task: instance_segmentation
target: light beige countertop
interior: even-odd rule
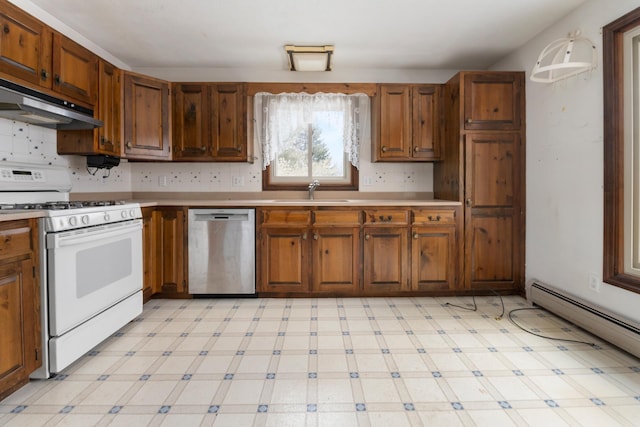
[[[292,207],[312,207],[323,206],[346,207],[437,207],[460,206],[462,202],[456,201],[434,199],[431,193],[388,193],[344,192],[332,191],[316,192],[314,200],[309,200],[307,192],[283,191],[244,193],[222,193],[218,192],[202,193],[78,193],[70,195],[72,200],[93,200],[104,199],[125,200],[139,203],[141,207],[168,206],[209,207]],[[44,212],[35,210],[9,211],[0,211],[0,222],[23,219],[44,217]]]

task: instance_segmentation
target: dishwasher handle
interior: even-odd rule
[[[214,221],[249,221],[249,215],[245,213],[208,213],[206,214],[195,214],[194,219],[196,221],[205,221],[209,222]]]

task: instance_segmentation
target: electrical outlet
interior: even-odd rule
[[[162,187],[166,187],[167,185],[167,176],[165,175],[162,175],[158,176],[158,185]]]
[[[592,291],[596,292],[600,292],[601,288],[601,281],[598,276],[594,274],[590,274],[589,277],[589,287]]]
[[[373,184],[373,177],[371,176],[364,176],[363,183],[363,185],[368,186],[374,185]]]
[[[233,176],[232,179],[232,185],[233,187],[237,187],[244,186],[244,177],[242,176]]]

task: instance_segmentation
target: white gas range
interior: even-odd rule
[[[61,167],[1,162],[0,167],[0,207],[1,211],[41,210],[45,215],[40,221],[40,271],[43,353],[43,366],[33,374],[31,378],[48,378],[58,373],[137,316],[142,312],[142,214],[138,204],[119,201],[69,201],[71,186],[69,171]]]

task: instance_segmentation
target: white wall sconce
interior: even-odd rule
[[[331,71],[331,60],[334,49],[334,46],[329,45],[321,46],[304,46],[286,45],[285,48],[289,62],[290,71]]]
[[[580,29],[574,32],[569,34],[567,38],[558,39],[552,42],[545,47],[540,54],[529,79],[535,82],[548,83],[552,83],[585,72],[595,69],[597,65],[597,53],[595,45],[588,39],[580,35]]]

